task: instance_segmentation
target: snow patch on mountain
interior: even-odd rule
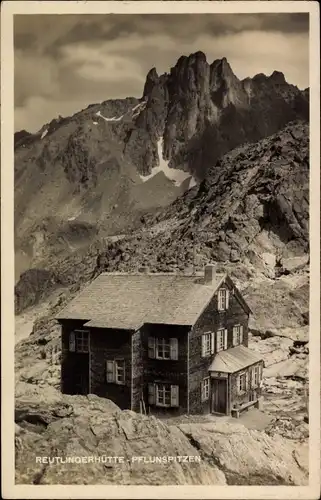
[[[46,129],[42,132],[41,139],[42,139],[47,135],[48,131],[48,129]]]
[[[197,183],[194,177],[192,176],[190,180],[189,186],[188,189],[190,189],[195,186],[197,185]]]
[[[101,113],[100,109],[96,114],[96,116],[100,117],[106,121],[109,122],[116,122],[121,121],[124,116],[125,115],[121,115],[121,116],[116,118],[115,116],[110,118],[108,118],[101,114]]]
[[[162,150],[163,152],[163,141],[161,138],[157,143],[158,154],[159,162],[159,166],[152,168],[151,174],[145,175],[140,175],[141,180],[144,182],[148,181],[150,179],[160,172],[163,172],[167,178],[174,182],[175,186],[179,187],[185,180],[191,177],[191,180],[189,185],[189,189],[194,186],[196,182],[194,178],[190,176],[190,173],[178,169],[170,168],[168,165],[168,161],[164,160]]]
[[[115,116],[111,117],[107,117],[102,114],[100,110],[96,113],[94,114],[97,116],[103,119],[108,122],[118,122],[122,120],[126,117],[133,118],[131,119],[138,117],[141,112],[145,109],[147,103],[146,101],[142,101],[142,102],[136,105],[132,108],[130,109],[124,114],[118,117]]]
[[[142,101],[142,102],[133,107],[131,111],[133,112],[132,118],[136,118],[145,108],[147,104],[147,101]]]

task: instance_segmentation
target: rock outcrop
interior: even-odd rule
[[[307,482],[306,458],[303,452],[297,450],[296,446],[280,437],[271,438],[262,432],[248,430],[242,425],[217,421],[207,424],[193,424],[169,425],[155,418],[128,411],[120,411],[111,401],[91,395],[87,396],[62,396],[54,392],[48,393],[47,402],[37,392],[32,395],[24,390],[24,395],[17,398],[15,411],[16,433],[15,443],[16,449],[16,484],[38,484],[42,485],[65,484],[182,485],[265,484],[301,485]],[[87,457],[101,457],[92,463],[41,463],[35,457],[59,458],[64,461],[68,457]],[[193,457],[186,462],[179,458],[167,463],[153,463],[154,457]],[[123,457],[123,463],[108,462],[108,457]]]

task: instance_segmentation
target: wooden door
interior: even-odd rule
[[[212,386],[212,412],[216,413],[227,414],[227,379],[213,379]]]

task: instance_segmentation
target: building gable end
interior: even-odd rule
[[[233,282],[231,278],[228,275],[226,278],[226,283],[230,288],[230,290],[232,290],[235,297],[243,309],[246,313],[247,314],[252,314],[252,311],[246,302],[241,293]]]

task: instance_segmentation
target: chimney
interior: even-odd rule
[[[207,264],[204,269],[204,284],[206,285],[210,285],[214,282],[216,274],[216,265],[212,264]]]

